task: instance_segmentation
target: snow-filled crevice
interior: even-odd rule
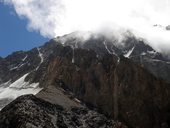
[[[10,68],[10,71],[21,68],[22,67],[26,64],[28,63],[20,63],[20,64],[14,67]]]
[[[127,52],[124,56],[124,57],[129,58],[133,51],[135,47],[135,46]]]
[[[24,61],[27,59],[28,55],[27,55],[21,60]]]
[[[106,39],[103,43],[105,47],[105,48],[109,54],[113,54],[108,48],[107,44],[106,43]]]
[[[40,56],[40,62],[36,69],[37,70],[38,70],[40,66],[44,61],[43,54],[39,51],[42,49],[38,48],[37,47],[38,53],[39,58]]]
[[[23,62],[27,59],[28,55],[27,55],[22,59],[21,63],[20,63],[16,66],[9,69],[10,71],[21,68],[23,66],[26,64],[27,64],[27,62]]]
[[[113,46],[111,47],[112,53],[112,54],[117,56],[117,53],[116,55],[114,48],[113,50]]]
[[[71,44],[72,52],[73,52],[72,55],[72,62],[74,65],[75,61],[75,49],[78,48],[78,41],[76,41],[72,46]]]
[[[72,59],[72,63],[76,62],[75,61],[75,55],[74,57],[75,52],[74,49],[75,49],[73,45],[72,47],[73,54]]]

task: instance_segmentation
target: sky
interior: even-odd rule
[[[0,12],[3,18],[4,23],[8,24],[6,23],[12,22],[12,24],[16,23],[15,27],[19,26],[19,29],[16,29],[19,34],[19,31],[24,35],[16,40],[22,40],[22,37],[31,39],[33,41],[25,42],[20,43],[25,46],[35,44],[32,42],[42,42],[48,38],[52,38],[76,31],[84,31],[105,32],[109,29],[114,32],[112,34],[120,33],[125,29],[129,30],[135,34],[138,37],[146,39],[149,44],[158,51],[168,53],[170,54],[170,31],[165,30],[165,26],[170,25],[170,0],[47,0],[28,0],[0,0],[2,4],[7,4],[1,8]],[[11,38],[10,34],[6,33],[8,34],[3,34],[3,37],[8,36]],[[24,32],[20,31],[23,27]],[[0,24],[3,24],[2,21],[0,20]],[[12,9],[8,9],[11,5]],[[154,27],[157,23],[158,27]]]
[[[37,32],[35,31],[28,31],[27,26],[27,20],[21,19],[19,18],[12,7],[4,4],[0,3],[0,55],[1,57],[5,57],[15,51],[22,50],[28,50],[33,48],[34,47],[42,45],[44,43],[50,39],[44,37]]]

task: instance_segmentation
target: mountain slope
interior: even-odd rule
[[[65,110],[62,106],[51,104],[50,103],[43,100],[39,99],[32,95],[27,95],[18,98],[3,109],[0,113],[1,120],[0,121],[0,127],[3,128],[55,128],[73,128],[77,127],[82,128],[95,128],[93,127],[100,128],[106,127],[109,128],[127,128],[126,126],[119,122],[114,122],[113,120],[109,119],[102,114],[100,114],[94,111],[90,110],[86,108],[73,108],[70,110]]]

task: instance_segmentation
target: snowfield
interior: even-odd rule
[[[0,85],[0,110],[1,109],[8,103],[20,96],[22,95],[29,94],[34,94],[34,95],[38,93],[38,92],[42,90],[42,88],[39,88],[39,83],[35,83],[29,84],[31,83],[27,82],[24,81],[26,77],[29,73],[26,74],[14,82],[10,84],[10,81],[9,81],[5,83]],[[3,105],[3,102],[2,104],[1,101],[4,102],[5,99],[11,99],[7,101],[10,101],[8,102]]]

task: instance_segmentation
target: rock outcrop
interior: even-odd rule
[[[90,110],[86,108],[77,108],[75,107],[70,110],[66,110],[61,106],[52,104],[48,102],[38,98],[32,95],[26,95],[18,98],[14,101],[5,107],[0,113],[0,118],[1,116],[0,123],[0,127],[3,128],[76,128],[74,127],[81,128],[128,128],[120,122],[116,122],[108,118],[102,114],[100,114],[94,111]]]

